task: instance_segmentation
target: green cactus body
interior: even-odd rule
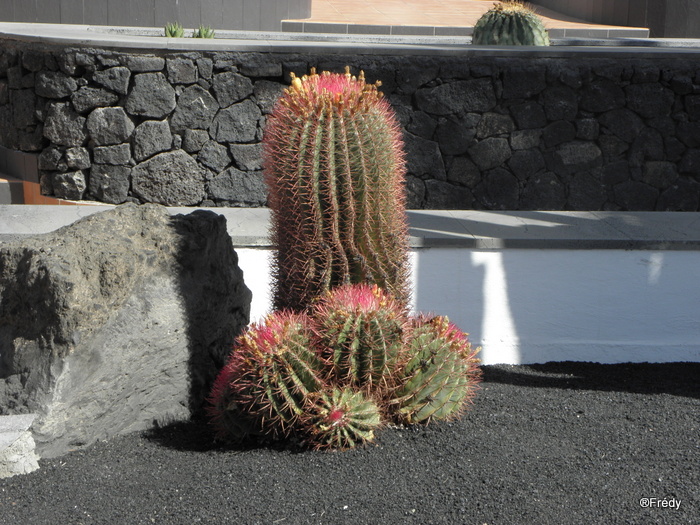
[[[238,339],[228,363],[217,378],[210,401],[210,416],[219,436],[235,441],[241,441],[251,436],[260,435],[277,438],[287,435],[294,430],[295,422],[303,413],[303,408],[309,395],[323,388],[322,374],[324,367],[311,342],[312,336],[306,316],[287,312],[271,314],[263,324],[253,326]]]
[[[478,45],[513,45],[546,46],[550,45],[549,35],[541,20],[533,11],[517,0],[513,0],[495,4],[493,8],[485,13],[476,23],[473,32],[472,43]]]
[[[277,249],[273,266],[275,308],[305,309],[318,296],[336,286],[354,283],[376,283],[406,304],[409,297],[408,272],[408,243],[404,188],[405,165],[400,128],[391,107],[374,85],[366,84],[362,73],[358,79],[349,74],[315,73],[293,80],[268,118],[263,143],[263,155],[265,179],[269,189],[269,205],[272,211],[272,237]]]
[[[167,24],[164,28],[165,36],[171,38],[180,38],[184,36],[184,28],[180,23],[176,22]]]
[[[324,354],[332,368],[331,377],[338,383],[351,385],[378,395],[389,387],[395,374],[399,356],[402,348],[404,327],[406,319],[403,307],[377,286],[361,285],[347,285],[334,289],[321,297],[311,310],[311,314],[316,321],[318,335]]]
[[[307,407],[307,417],[304,424],[312,445],[319,449],[331,448],[336,449],[348,449],[364,443],[373,441],[375,431],[382,426],[379,408],[373,400],[361,392],[347,388],[333,388],[329,391],[320,392],[312,396]]]
[[[481,374],[476,357],[477,351],[472,350],[466,335],[449,322],[446,317],[439,316],[431,319],[421,318],[415,320],[408,344],[409,359],[403,369],[401,382],[394,392],[390,405],[398,421],[410,424],[447,419],[458,416],[475,393]]]
[[[205,26],[201,25],[193,32],[193,38],[215,38],[215,30],[209,26]]]

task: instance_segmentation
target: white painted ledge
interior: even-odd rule
[[[482,347],[481,359],[486,364],[504,363],[519,364],[555,361],[590,361],[602,363],[700,361],[700,213],[662,212],[506,212],[410,210],[414,310],[446,315],[470,335],[473,343]],[[210,210],[225,215],[246,281],[253,292],[252,318],[260,321],[269,310],[270,298],[269,262],[273,252],[267,235],[269,211],[265,209],[214,208]],[[0,206],[0,241],[50,231],[110,206],[14,206]],[[194,208],[170,208],[171,213],[190,213]]]

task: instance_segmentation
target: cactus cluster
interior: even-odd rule
[[[496,4],[479,19],[475,25],[472,37],[472,43],[479,45],[513,45],[546,46],[550,45],[549,35],[540,18],[520,0],[507,0]]]
[[[275,308],[305,309],[317,297],[334,287],[347,284],[375,283],[406,304],[409,297],[408,272],[408,242],[404,187],[405,165],[400,127],[392,109],[375,84],[366,84],[363,72],[353,77],[347,67],[345,74],[326,72],[295,77],[278,101],[267,121],[263,141],[263,167],[269,191],[273,242],[277,248],[273,266]]]
[[[294,436],[317,448],[346,449],[373,440],[377,430],[388,423],[411,424],[450,419],[459,415],[473,396],[480,378],[478,361],[466,335],[444,317],[410,316],[399,302],[375,285],[344,285],[327,293],[306,313],[283,311],[271,314],[264,323],[252,325],[237,341],[227,364],[217,378],[210,399],[209,412],[219,438],[236,442],[259,438],[275,440]]]
[[[373,440],[377,430],[387,423],[410,424],[448,419],[459,415],[473,395],[481,376],[477,358],[466,336],[444,317],[409,316],[408,241],[404,191],[405,164],[398,122],[376,85],[367,84],[362,73],[355,78],[347,68],[345,74],[321,73],[293,79],[268,118],[263,143],[263,160],[272,217],[272,237],[277,249],[273,267],[275,312],[238,338],[228,362],[216,380],[210,399],[209,414],[220,438],[240,443],[252,438],[275,439],[295,437],[317,448],[346,449]]]

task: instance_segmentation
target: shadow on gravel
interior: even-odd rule
[[[582,362],[557,362],[553,363],[526,365],[494,365],[482,367],[484,382],[499,383],[531,387],[624,392],[646,394],[667,394],[700,399],[700,363],[665,363],[655,364],[645,363],[601,364]]]
[[[146,439],[163,447],[180,451],[195,452],[212,452],[233,453],[261,449],[290,452],[294,453],[306,450],[298,443],[293,440],[272,442],[267,442],[259,440],[252,440],[244,444],[236,445],[228,444],[215,440],[213,431],[205,419],[198,418],[190,421],[173,422],[155,427],[143,433]]]
[[[216,442],[211,430],[204,420],[193,420],[191,421],[183,421],[170,423],[152,428],[144,433],[145,438],[164,447],[184,451],[205,452],[218,450],[223,448],[220,443]]]

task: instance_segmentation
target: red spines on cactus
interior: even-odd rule
[[[263,435],[274,438],[282,437],[293,431],[295,422],[303,412],[303,407],[309,394],[318,390],[323,386],[321,376],[324,368],[312,342],[313,335],[306,315],[287,312],[272,313],[262,324],[254,324],[237,340],[229,361],[218,377],[210,400],[211,406],[209,413],[219,436],[240,442],[250,436]]]
[[[407,321],[405,307],[376,285],[347,285],[336,288],[325,294],[314,304],[311,313],[315,320],[318,338],[322,345],[322,351],[331,367],[331,377],[334,381],[368,391],[379,397],[392,385],[403,346],[404,327]]]
[[[346,388],[332,388],[310,396],[306,411],[306,417],[302,422],[311,444],[318,449],[348,449],[373,440],[375,431],[382,426],[380,411],[375,401],[361,392]]]
[[[413,320],[407,342],[407,352],[408,360],[402,368],[400,384],[395,390],[390,404],[398,421],[411,424],[453,418],[460,415],[474,395],[481,378],[481,372],[477,357],[478,350],[472,348],[467,335],[454,325],[444,316],[429,317],[421,316]]]
[[[407,258],[408,252],[404,186],[405,163],[400,128],[391,107],[374,85],[366,84],[363,75],[313,73],[307,77],[295,78],[277,103],[267,122],[263,142],[264,176],[269,189],[269,205],[272,211],[272,237],[277,249],[273,266],[274,289],[274,307],[304,309],[318,296],[335,286],[362,282],[376,283],[407,304],[409,295]]]

